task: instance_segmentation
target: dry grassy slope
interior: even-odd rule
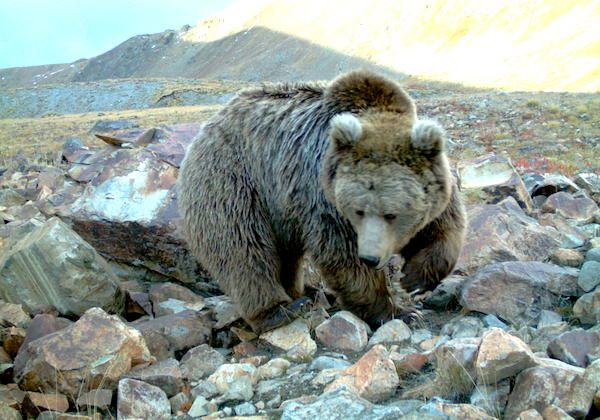
[[[368,60],[397,72],[419,75],[431,79],[452,81],[477,86],[521,90],[577,91],[596,92],[600,87],[600,3],[594,0],[508,0],[504,1],[454,0],[401,1],[393,0],[356,1],[340,0],[260,0],[251,2],[239,1],[221,14],[200,23],[182,37],[187,41],[206,43],[252,28],[261,27],[293,36],[332,49],[338,53]]]

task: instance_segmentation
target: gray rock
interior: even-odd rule
[[[253,415],[257,413],[256,407],[252,404],[248,402],[237,405],[233,408],[236,415],[241,416],[248,416]]]
[[[566,192],[557,192],[559,193],[552,194],[546,201],[542,207],[542,211],[558,214],[568,219],[572,219],[581,222],[588,222],[592,221],[598,209],[598,207],[595,202],[584,194],[570,194]]]
[[[222,401],[235,400],[240,400],[247,401],[251,399],[253,395],[253,386],[257,381],[256,367],[248,363],[242,363],[238,364],[223,364],[207,379],[214,383],[221,397]]]
[[[541,310],[537,327],[542,328],[558,323],[562,322],[562,316],[554,311],[543,309],[545,310]]]
[[[377,344],[400,344],[410,342],[411,336],[412,334],[410,328],[401,320],[395,319],[390,321],[389,321],[377,329],[369,340],[369,346],[373,346]]]
[[[117,405],[117,414],[118,418],[123,420],[146,419],[169,420],[171,415],[171,409],[169,401],[165,393],[159,388],[143,382],[132,379],[123,379],[119,381]]]
[[[454,339],[458,338],[479,337],[483,328],[483,322],[479,318],[470,316],[459,316],[445,324],[440,333],[440,335],[445,335]]]
[[[600,262],[594,261],[586,261],[581,268],[577,282],[580,287],[586,292],[589,292],[595,289],[600,283]]]
[[[62,313],[81,315],[90,307],[103,307],[107,309],[116,309],[115,295],[117,291],[117,281],[106,261],[85,241],[58,218],[52,218],[39,228],[34,230],[11,246],[9,250],[0,256],[0,297],[9,302],[20,303],[30,310],[42,305],[52,305]]]
[[[310,370],[314,370],[321,371],[325,369],[338,368],[343,368],[347,367],[351,365],[351,363],[345,360],[340,359],[328,356],[319,356],[312,361],[309,367]]]
[[[577,300],[573,308],[573,313],[582,323],[589,324],[594,324],[600,321],[600,287],[592,292],[586,293]]]
[[[469,398],[469,403],[482,409],[489,415],[494,416],[499,418],[507,403],[510,392],[510,380],[507,379],[492,385],[478,385],[473,391]]]
[[[18,327],[22,328],[26,328],[30,325],[31,321],[31,317],[23,309],[22,305],[5,302],[0,300],[0,324],[5,326],[9,325]]]
[[[104,411],[108,410],[111,406],[112,402],[113,391],[109,389],[95,389],[88,392],[82,394],[77,398],[76,403],[78,409],[82,412],[95,412],[99,410]]]
[[[173,415],[184,414],[191,406],[191,402],[188,394],[183,392],[179,392],[179,393],[170,398],[169,400],[171,407],[171,411]]]
[[[188,378],[191,381],[196,381],[205,378],[215,372],[219,366],[225,363],[226,359],[223,355],[205,343],[189,350],[181,359],[181,370],[184,376]]]
[[[533,323],[542,309],[550,309],[559,305],[561,296],[580,296],[582,292],[577,283],[578,269],[568,268],[537,262],[516,261],[494,264],[485,267],[469,278],[462,291],[461,298],[462,305],[468,310],[492,314],[514,323],[524,322]]]
[[[461,276],[452,275],[445,278],[433,291],[430,297],[424,302],[428,307],[444,309],[452,308],[457,306],[459,302],[460,291],[466,279],[465,277]]]
[[[586,367],[590,361],[590,355],[598,352],[600,348],[600,331],[588,331],[580,329],[576,329],[559,335],[548,344],[548,355],[569,364],[581,367]]]
[[[12,189],[0,189],[0,207],[6,207],[6,208],[15,206],[19,206],[23,205],[28,200],[16,191]]]
[[[215,396],[219,393],[216,386],[213,382],[206,380],[201,380],[191,389],[190,393],[193,398],[200,396],[205,397],[203,398],[209,399]]]
[[[596,247],[597,248],[592,248],[588,250],[585,256],[585,261],[591,261],[600,262],[600,248]]]
[[[166,359],[149,366],[142,366],[134,368],[124,376],[124,377],[140,380],[160,388],[170,397],[180,392],[184,386],[184,382],[178,361],[174,359]]]
[[[508,325],[502,321],[497,317],[495,315],[489,314],[484,317],[483,318],[483,322],[486,327],[490,327],[499,328],[504,330],[508,330]]]

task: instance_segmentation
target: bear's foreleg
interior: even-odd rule
[[[464,240],[464,234],[466,222],[463,207],[458,196],[457,186],[454,186],[450,202],[444,212],[417,234],[401,252],[406,261],[402,271],[405,276],[400,281],[404,289],[409,292],[418,291],[422,292],[433,290],[453,269],[460,255]]]

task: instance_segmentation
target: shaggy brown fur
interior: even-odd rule
[[[393,253],[401,253],[407,259],[404,286],[408,289],[432,289],[453,269],[462,245],[465,217],[445,158],[442,133],[435,124],[417,121],[413,102],[397,83],[364,70],[342,75],[328,86],[314,83],[272,86],[242,92],[208,122],[189,150],[181,169],[178,182],[178,200],[188,244],[200,263],[219,281],[225,292],[237,302],[244,317],[257,333],[277,326],[284,317],[286,306],[303,294],[303,284],[298,270],[302,257],[308,254],[345,307],[375,326],[399,313],[391,302],[382,268]]]

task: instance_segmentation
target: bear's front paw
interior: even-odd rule
[[[302,297],[290,303],[278,305],[262,313],[253,319],[248,321],[252,329],[257,335],[278,328],[291,322],[309,311],[312,306],[312,301],[306,297]]]

